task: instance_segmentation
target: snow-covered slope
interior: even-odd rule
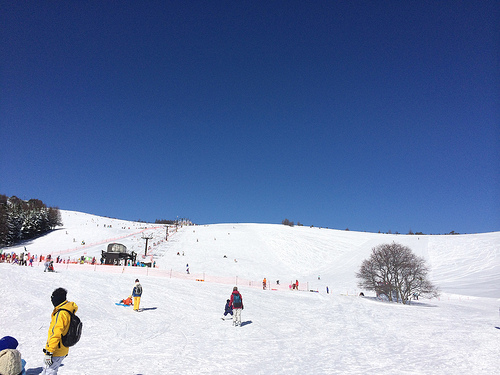
[[[185,274],[186,264],[190,265],[191,279],[216,277],[235,278],[254,281],[253,285],[257,285],[265,277],[272,282],[279,280],[281,285],[286,287],[297,279],[304,288],[326,291],[326,286],[341,293],[357,293],[357,281],[354,275],[363,260],[369,257],[372,248],[383,243],[397,242],[410,247],[418,255],[426,259],[432,271],[431,278],[444,292],[473,296],[500,297],[500,232],[480,234],[435,236],[399,235],[367,233],[318,228],[263,224],[223,224],[182,227],[177,232],[172,228],[168,229],[169,237],[165,226],[125,221],[76,212],[61,210],[64,226],[43,237],[7,250],[17,252],[25,248],[33,254],[53,254],[76,259],[82,255],[99,258],[109,243],[118,242],[141,255],[141,260],[155,260],[159,269]],[[148,242],[148,256],[144,258],[145,246],[144,235],[153,236]]]
[[[368,373],[401,374],[454,374],[458,373],[493,374],[498,367],[498,349],[500,342],[500,287],[500,233],[448,236],[409,236],[350,232],[316,228],[255,224],[225,224],[183,227],[176,232],[171,228],[166,242],[166,227],[135,223],[62,210],[63,227],[43,237],[3,251],[18,251],[25,248],[32,254],[52,254],[74,259],[82,255],[99,257],[110,241],[122,243],[143,256],[145,248],[144,234],[152,235],[146,260],[156,260],[158,269],[56,264],[57,273],[44,273],[42,265],[29,268],[0,263],[0,280],[3,290],[0,308],[0,337],[11,335],[18,339],[29,374],[41,373],[42,353],[51,313],[50,294],[54,288],[62,286],[68,289],[68,297],[79,305],[79,314],[84,322],[84,336],[65,360],[59,374],[363,374]],[[417,254],[426,258],[432,270],[431,278],[444,292],[439,300],[426,300],[407,306],[380,302],[369,295],[361,299],[354,274],[374,246],[394,241],[407,245]],[[224,304],[237,283],[244,297],[243,327],[232,327],[230,322],[221,320]],[[113,303],[129,295],[136,277],[140,278],[144,291],[141,306],[146,309],[139,314]],[[302,289],[316,290],[320,293],[288,291],[288,284],[297,279]],[[273,282],[273,290],[261,290],[261,282],[264,277]],[[192,274],[185,273],[187,263]]]

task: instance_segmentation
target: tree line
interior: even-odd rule
[[[187,218],[177,218],[176,220],[162,219],[156,219],[154,223],[157,224],[177,225],[192,225],[193,223]]]
[[[57,226],[63,225],[58,207],[47,207],[41,200],[37,199],[23,200],[15,196],[9,197],[0,193],[0,246],[10,246],[24,240],[35,238],[52,230]]]
[[[162,219],[156,219],[154,223],[157,224],[165,224],[172,225],[176,224],[176,220]]]

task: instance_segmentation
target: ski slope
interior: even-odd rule
[[[3,251],[27,250],[33,254],[49,254],[74,259],[83,255],[98,258],[109,242],[120,242],[139,254],[141,259],[156,261],[157,269],[148,268],[57,264],[55,273],[44,273],[42,264],[30,268],[0,263],[0,279],[4,291],[0,308],[0,337],[10,335],[17,338],[29,374],[39,374],[42,369],[42,353],[52,310],[50,296],[53,289],[62,286],[68,290],[68,298],[79,305],[78,314],[84,322],[84,335],[64,361],[59,374],[347,374],[455,374],[463,371],[472,374],[495,374],[499,368],[500,324],[500,233],[447,236],[408,236],[340,231],[331,229],[259,224],[224,224],[170,228],[166,241],[166,226],[130,222],[61,210],[64,226],[45,236]],[[409,306],[381,302],[365,291],[366,298],[357,297],[360,291],[354,274],[374,246],[394,241],[407,245],[418,255],[425,257],[432,270],[431,279],[443,291],[439,299],[418,301]],[[232,327],[231,322],[221,320],[225,302],[236,283],[244,297],[243,327]],[[116,302],[130,294],[136,277],[140,279],[144,289],[141,305],[143,312],[135,314],[129,307],[115,306]],[[273,290],[262,290],[261,281],[266,276]],[[299,280],[300,291],[289,291],[289,283]],[[144,235],[152,236],[146,256]],[[190,275],[185,273],[189,263]]]

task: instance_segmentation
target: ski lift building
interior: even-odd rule
[[[135,264],[136,257],[136,253],[132,251],[133,252],[128,252],[126,246],[122,244],[116,243],[109,243],[106,252],[102,250],[102,255],[105,264],[110,265],[120,265],[124,261],[126,265],[127,260],[131,260]]]

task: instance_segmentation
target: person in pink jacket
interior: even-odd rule
[[[241,294],[239,292],[237,287],[235,286],[231,295],[230,300],[230,304],[233,308],[233,326],[241,326],[241,312],[243,309],[243,303]]]

